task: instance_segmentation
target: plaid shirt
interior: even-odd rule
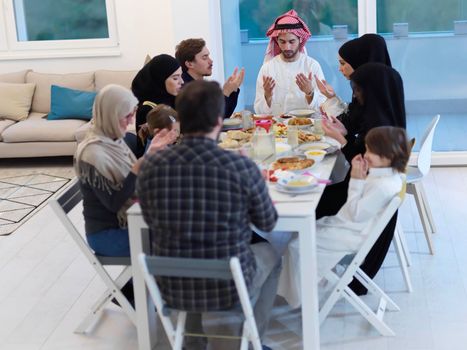
[[[225,259],[235,256],[239,258],[247,285],[250,286],[256,269],[255,259],[250,248],[251,230],[249,224],[252,223],[261,230],[272,231],[277,219],[277,213],[268,194],[267,188],[258,168],[250,159],[219,148],[214,140],[203,137],[185,137],[180,144],[148,157],[139,173],[137,188],[143,215],[152,232],[152,247],[154,255],[175,257]],[[233,281],[188,278],[160,277],[158,281],[163,297],[169,306],[190,311],[204,311],[230,308],[238,299]]]

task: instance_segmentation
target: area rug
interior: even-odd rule
[[[46,204],[48,199],[55,193],[65,186],[71,180],[67,178],[39,173],[27,175],[0,178],[0,236],[5,235],[9,235],[25,222],[41,208]]]

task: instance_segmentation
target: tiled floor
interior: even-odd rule
[[[400,211],[403,225],[412,254],[413,264],[410,268],[414,290],[411,294],[406,293],[394,253],[390,252],[383,268],[376,278],[377,282],[401,306],[401,311],[386,314],[387,323],[397,333],[395,338],[383,338],[345,302],[340,302],[321,328],[321,348],[345,350],[368,348],[379,350],[408,349],[454,349],[464,349],[467,341],[467,236],[464,231],[467,226],[467,211],[464,204],[467,193],[467,168],[434,168],[424,183],[439,231],[433,236],[436,252],[434,256],[430,256],[421,229],[413,200],[408,198]],[[137,349],[136,329],[117,307],[110,306],[101,321],[89,335],[74,335],[73,330],[86,314],[87,309],[105,288],[54,216],[49,207],[45,207],[39,214],[34,216],[13,235],[0,238],[0,350],[112,349],[123,350]],[[292,311],[279,300],[273,312],[274,317],[267,335],[266,343],[274,349],[301,349],[299,311]],[[73,220],[82,227],[81,213],[79,209],[72,212]],[[210,320],[209,324],[217,324],[217,320]],[[367,297],[369,304],[374,301]],[[167,348],[161,345],[158,350]]]

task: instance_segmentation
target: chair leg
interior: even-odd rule
[[[432,233],[436,233],[438,231],[437,230],[429,204],[425,190],[423,185],[420,181],[419,185],[419,189],[422,196],[422,198],[426,214]]]
[[[183,311],[180,311],[177,318],[177,323],[175,333],[175,338],[174,343],[173,350],[182,350],[184,336],[186,319],[187,313]]]
[[[359,268],[358,268],[354,276],[367,288],[370,293],[382,299],[384,299],[389,308],[393,311],[399,311],[400,309],[396,303],[368,276],[367,276],[365,272]]]
[[[384,336],[395,336],[395,334],[382,320],[382,315],[380,316],[374,313],[349,287],[346,287],[343,294],[347,301],[349,301],[362,316],[372,325]]]
[[[134,309],[120,291],[113,288],[108,288],[102,295],[93,305],[89,314],[79,325],[75,330],[74,333],[81,334],[85,334],[90,325],[100,318],[104,308],[111,299],[115,297],[122,307],[124,311],[128,316],[132,322],[136,325],[136,315]],[[111,278],[107,275],[105,277],[101,276],[108,286],[109,283],[115,284],[120,289],[131,277],[131,267],[125,267],[118,277],[112,282],[110,282]]]
[[[328,297],[321,307],[319,311],[319,318],[320,324],[322,324],[338,300],[342,297],[342,293],[346,286],[350,281],[346,278],[345,280],[343,275],[340,279],[334,272],[329,273],[326,278],[331,283],[337,280],[338,282],[336,283]],[[351,274],[346,271],[344,274]],[[329,277],[333,274],[332,278]]]
[[[400,234],[402,233],[400,232],[397,227],[393,238],[393,242],[398,259],[402,274],[407,288],[408,292],[412,292],[412,286],[408,269],[408,263],[407,263],[405,254]]]
[[[396,226],[395,236],[396,235],[398,235],[400,239],[402,251],[405,257],[406,262],[408,267],[409,266],[413,265],[412,264],[410,251],[407,242],[405,234],[402,228],[402,226],[398,219]]]
[[[431,235],[432,234],[431,230],[426,213],[425,207],[422,198],[419,188],[420,183],[415,183],[414,186],[414,196],[419,214],[423,228],[426,239],[430,253],[432,256],[434,253],[434,249],[432,240]]]

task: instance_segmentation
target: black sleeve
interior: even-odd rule
[[[149,112],[152,108],[150,106],[144,105],[144,107],[141,103],[138,108],[136,114],[136,133],[138,133],[140,126],[146,123],[146,117]],[[140,157],[144,154],[145,148],[145,146],[142,141],[138,136],[136,139],[136,148],[134,151],[135,155],[138,159]]]
[[[235,109],[237,104],[238,98],[239,92],[240,94],[240,89],[237,89],[239,90],[233,92],[228,96],[224,95],[225,99],[225,105],[224,118],[228,118],[231,116]]]
[[[346,159],[350,164],[352,160],[357,154],[364,154],[366,149],[364,141],[365,135],[361,135],[361,134],[356,135],[348,134],[346,137],[347,143],[342,149],[342,151]]]
[[[117,213],[127,200],[131,198],[135,194],[136,175],[132,172],[130,172],[123,182],[122,188],[118,191],[113,191],[110,193],[107,191],[95,188],[95,187],[92,188],[94,193],[99,200],[105,208],[112,212]]]

